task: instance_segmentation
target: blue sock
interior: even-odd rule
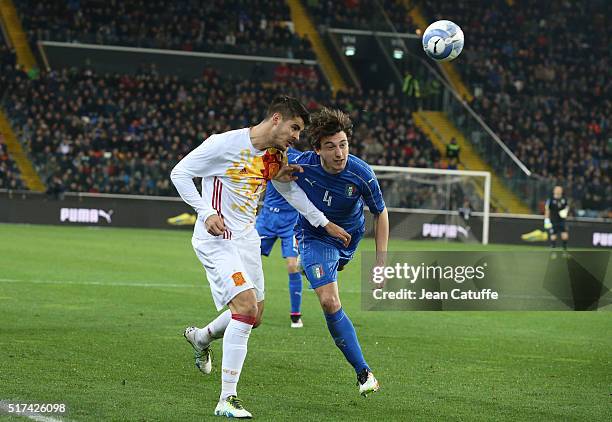
[[[291,308],[291,315],[301,315],[302,287],[302,277],[301,273],[297,272],[298,273],[289,273],[289,289]]]
[[[365,368],[369,368],[363,356],[352,322],[341,307],[338,311],[332,314],[325,314],[329,331],[333,338],[337,346],[342,352],[347,360],[354,368],[357,373]]]

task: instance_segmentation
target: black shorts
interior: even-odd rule
[[[549,230],[549,234],[551,235],[555,234],[559,234],[567,231],[566,225],[564,220],[560,220],[562,221],[552,221],[552,226]]]

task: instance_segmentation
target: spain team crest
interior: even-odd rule
[[[234,282],[235,286],[242,286],[246,282],[242,273],[241,272],[237,272],[231,275]]]
[[[279,171],[283,163],[283,153],[275,149],[270,147],[265,153],[262,158],[264,167],[262,171],[262,175],[265,180],[270,180],[274,178]]]

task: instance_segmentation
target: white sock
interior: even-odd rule
[[[246,323],[232,318],[226,329],[223,339],[222,374],[222,389],[220,399],[223,400],[232,395],[237,396],[237,385],[245,358],[247,354],[247,345],[250,333],[252,329],[252,324]]]
[[[203,328],[199,329],[195,332],[195,339],[199,346],[205,347],[209,345],[213,340],[218,339],[222,337],[231,319],[231,311],[228,309],[219,315],[211,322]]]

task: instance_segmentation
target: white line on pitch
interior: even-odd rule
[[[0,283],[23,283],[44,284],[67,285],[80,285],[103,286],[113,286],[134,287],[157,288],[197,288],[200,286],[194,285],[171,283],[147,283],[137,282],[133,283],[129,282],[112,282],[90,281],[78,281],[56,280],[30,280],[14,279],[0,278]]]
[[[9,415],[16,416],[26,417],[32,420],[39,422],[66,422],[65,419],[55,417],[47,416],[37,412],[21,412],[17,413],[13,411],[12,413],[9,408],[9,403],[14,403],[3,399],[0,403],[0,414],[4,413]]]

